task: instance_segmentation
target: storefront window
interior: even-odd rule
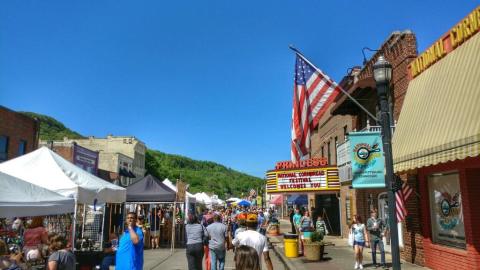
[[[461,248],[465,248],[466,246],[464,224],[462,208],[462,203],[458,171],[453,173],[439,174],[434,174],[429,177],[428,181],[431,219],[432,233],[432,239],[434,243],[444,245]]]

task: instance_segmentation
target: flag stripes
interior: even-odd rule
[[[340,87],[320,70],[313,66],[301,55],[297,53],[295,68],[295,79],[293,101],[291,138],[291,157],[292,161],[298,161],[308,154],[310,149],[310,136],[312,131],[317,126],[319,121],[340,91]]]
[[[409,196],[412,194],[413,190],[408,184],[404,182],[401,189],[396,192],[395,191],[396,209],[397,223],[402,222],[405,218],[407,216],[408,212],[406,208],[406,200],[408,200]]]

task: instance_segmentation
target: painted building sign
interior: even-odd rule
[[[73,163],[77,166],[92,174],[97,175],[98,163],[99,157],[99,153],[80,146],[74,143],[73,148]]]
[[[266,190],[268,193],[291,192],[325,191],[337,191],[340,189],[340,185],[338,173],[338,169],[335,167],[319,167],[315,168],[309,168],[285,170],[274,170],[267,172],[267,183]]]
[[[385,188],[385,166],[382,141],[380,132],[350,132],[348,136],[350,143],[350,149],[352,173],[352,184],[353,188]]]
[[[454,50],[475,34],[480,31],[480,6],[479,6],[463,19],[441,38],[433,44],[433,45],[411,62],[408,68],[410,78],[413,79],[438,61]]]

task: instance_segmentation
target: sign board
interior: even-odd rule
[[[347,140],[346,141],[342,143],[337,145],[337,165],[339,173],[340,182],[344,182],[353,180],[352,179],[352,175],[351,156],[349,151],[350,147],[350,142],[351,141]]]
[[[186,186],[185,182],[181,181],[182,180],[177,180],[176,187],[177,188],[176,199],[177,202],[181,202],[185,201],[186,193]]]
[[[98,163],[99,157],[99,153],[80,146],[76,144],[73,144],[73,163],[77,166],[94,175],[97,175]]]
[[[479,6],[452,28],[442,37],[410,63],[407,69],[410,77],[412,79],[419,75],[448,54],[454,50],[475,34],[480,31],[480,6]]]
[[[267,184],[266,191],[269,193],[297,192],[320,191],[340,191],[340,185],[338,173],[338,169],[335,167],[318,167],[316,168],[309,168],[289,170],[274,170],[267,172]]]
[[[352,184],[353,188],[385,188],[385,164],[383,150],[383,146],[380,132],[350,132],[349,135],[352,172]]]

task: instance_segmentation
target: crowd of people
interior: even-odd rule
[[[270,225],[278,223],[277,214],[273,209],[264,209],[235,207],[215,211],[211,210],[206,210],[198,216],[192,212],[188,216],[188,223],[186,226],[186,235],[187,242],[186,253],[189,270],[223,270],[225,266],[225,260],[230,250],[234,253],[235,266],[237,270],[259,270],[263,259],[268,270],[272,270],[273,266],[270,257],[268,243],[265,233]],[[205,268],[202,268],[202,261],[205,261]]]
[[[0,239],[0,269],[17,270],[31,268],[32,265],[41,264],[46,262],[45,268],[50,270],[75,269],[76,261],[75,256],[71,251],[70,245],[65,236],[54,232],[49,232],[44,226],[44,217],[34,217],[28,220],[16,219],[12,225],[12,230],[23,239],[23,245],[7,243],[6,241]]]

